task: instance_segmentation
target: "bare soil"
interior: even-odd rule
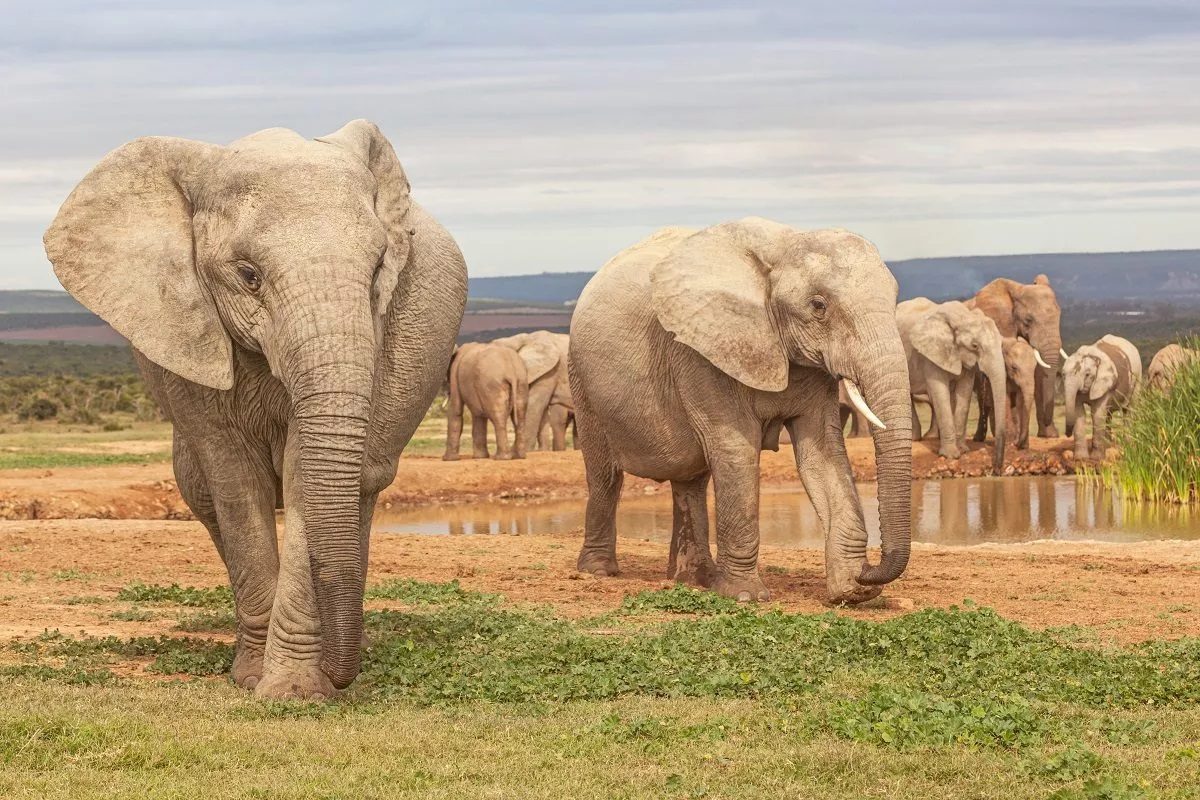
[[[191,519],[191,515],[179,495],[169,463],[140,466],[11,470],[0,472],[0,519]],[[468,502],[509,498],[567,498],[587,495],[582,458],[577,451],[531,453],[527,459],[511,461],[474,460],[467,456],[456,462],[444,462],[435,457],[403,457],[393,484],[381,494],[380,501],[385,508]],[[913,478],[975,477],[990,473],[991,444],[972,444],[972,450],[953,462],[937,455],[935,441],[924,441],[913,444]],[[1031,439],[1030,451],[1008,450],[1005,475],[1073,473],[1071,439]],[[778,452],[766,451],[761,455],[762,481],[775,486],[799,483],[790,446],[784,445]],[[847,439],[847,448],[857,480],[875,480],[874,450],[871,439]],[[627,476],[625,493],[642,493],[653,481]],[[112,452],[140,452],[141,443],[113,443]]]
[[[1078,625],[1091,629],[1099,641],[1126,642],[1200,635],[1200,542],[1159,542],[1132,544],[1038,542],[961,548],[916,544],[908,573],[865,607],[837,609],[839,613],[877,621],[917,609],[955,605],[968,599],[1035,627]],[[150,635],[173,633],[177,619],[170,611],[143,622],[114,620],[112,614],[129,606],[114,599],[121,588],[134,581],[210,586],[226,583],[225,571],[204,529],[195,521],[93,520],[0,521],[0,642],[30,637],[52,628],[73,635]],[[467,589],[501,593],[510,604],[547,604],[568,617],[589,616],[618,608],[624,595],[671,585],[665,578],[666,548],[658,543],[624,540],[620,543],[621,575],[610,579],[579,574],[573,569],[582,531],[559,536],[520,537],[503,535],[442,537],[380,534],[373,538],[369,584],[400,576],[435,582],[457,579]],[[793,612],[825,611],[823,558],[820,552],[763,548],[761,570],[778,606]]]

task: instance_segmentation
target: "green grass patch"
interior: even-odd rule
[[[178,631],[208,633],[217,632],[234,632],[236,628],[236,616],[232,608],[221,608],[223,609],[208,610],[187,614],[180,617],[177,626]]]
[[[703,591],[681,584],[677,584],[669,589],[646,591],[624,598],[620,610],[626,614],[657,613],[708,615],[722,613],[727,613],[737,610],[738,604],[735,600],[721,596],[713,592]]]
[[[499,595],[475,592],[463,589],[456,580],[445,583],[431,583],[406,578],[386,581],[367,588],[365,594],[366,600],[389,600],[398,601],[408,605],[439,605],[464,603],[489,605],[498,601]]]
[[[56,451],[29,452],[17,451],[0,451],[0,470],[15,469],[48,469],[72,467],[94,467],[128,465],[139,465],[170,462],[171,452],[139,454],[88,453]]]
[[[1099,475],[1103,481],[1120,489],[1127,498],[1149,502],[1200,503],[1200,361],[1191,361],[1178,368],[1173,386],[1166,392],[1144,386],[1115,428],[1114,440],[1121,452],[1117,462],[1102,469]],[[1193,341],[1186,346],[1195,348],[1200,343]]]
[[[179,674],[197,676],[221,675],[229,670],[233,660],[233,646],[224,643],[187,637],[137,637],[126,639],[114,636],[98,637],[69,637],[57,631],[48,631],[33,640],[14,644],[13,650],[34,662],[49,659],[64,660],[68,666],[85,667],[111,662],[115,659],[152,659],[147,669],[152,672],[171,675]]]
[[[150,584],[135,582],[124,587],[118,592],[117,599],[137,603],[156,603],[171,604],[189,607],[231,607],[233,603],[232,590],[227,586],[201,588],[188,586],[184,587],[176,583],[168,585]]]

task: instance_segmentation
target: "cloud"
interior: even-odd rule
[[[0,287],[56,285],[40,251],[40,234],[71,187],[104,152],[139,135],[167,134],[225,143],[260,128],[283,124],[315,137],[361,115],[375,119],[391,137],[413,180],[414,195],[442,219],[463,245],[473,275],[594,268],[623,246],[663,224],[701,225],[754,212],[802,226],[839,225],[865,233],[891,258],[972,253],[1200,246],[1200,95],[1200,11],[1186,2],[965,4],[957,2],[802,4],[790,2],[508,3],[142,2],[44,4],[0,32],[0,107],[7,125],[0,129]]]

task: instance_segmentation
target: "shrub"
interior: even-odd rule
[[[1193,503],[1200,501],[1200,361],[1191,361],[1178,369],[1173,387],[1166,392],[1147,387],[1140,392],[1115,431],[1114,439],[1122,452],[1117,463],[1107,470],[1104,477],[1107,483],[1118,488],[1129,498],[1154,502]]]
[[[18,418],[23,421],[34,420],[43,421],[55,418],[59,412],[59,404],[43,396],[30,398],[21,405],[17,411]]]

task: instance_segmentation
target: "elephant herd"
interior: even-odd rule
[[[1058,306],[1048,282],[993,281],[966,302],[908,301],[897,306],[898,285],[873,244],[846,230],[802,230],[754,217],[701,229],[665,228],[615,255],[588,283],[576,305],[569,337],[539,331],[453,349],[466,303],[466,264],[452,236],[416,202],[392,145],[374,124],[360,119],[314,141],[275,127],[222,146],[161,136],[138,139],[108,154],[72,191],[44,236],[46,251],[64,288],[129,340],[150,390],[173,425],[174,470],[183,499],[210,534],[233,587],[238,628],[232,679],[265,698],[327,698],[348,686],[361,671],[364,589],[372,517],[378,493],[394,480],[398,459],[442,385],[450,383],[447,458],[456,457],[464,407],[472,413],[475,454],[486,454],[488,420],[497,430],[497,458],[522,455],[547,423],[558,448],[573,413],[589,491],[578,569],[606,576],[618,572],[615,512],[625,473],[670,482],[674,504],[669,573],[745,601],[770,597],[758,571],[759,456],[788,432],[798,472],[826,537],[826,590],[832,602],[868,601],[904,572],[910,555],[914,401],[931,403],[944,455],[963,451],[966,405],[974,391],[989,399],[998,444],[1035,408],[1040,435],[1053,435],[1054,373],[1062,362]],[[1066,386],[1101,419],[1123,401],[1141,376],[1136,353],[1110,337],[1065,359]],[[841,397],[874,439],[882,554],[877,564],[868,560],[866,523],[843,440]],[[715,502],[715,556],[710,545],[708,490]],[[283,508],[285,536],[278,542],[275,509]],[[507,420],[517,429],[509,447]]]
[[[487,343],[468,343],[454,351],[447,374],[447,437],[444,461],[458,460],[464,408],[471,414],[473,457],[489,458],[487,424],[494,426],[497,460],[524,458],[527,451],[539,446],[555,450],[565,449],[567,431],[575,416],[567,368],[569,336],[544,330],[501,338]],[[508,442],[508,421],[514,425],[513,443]]]

